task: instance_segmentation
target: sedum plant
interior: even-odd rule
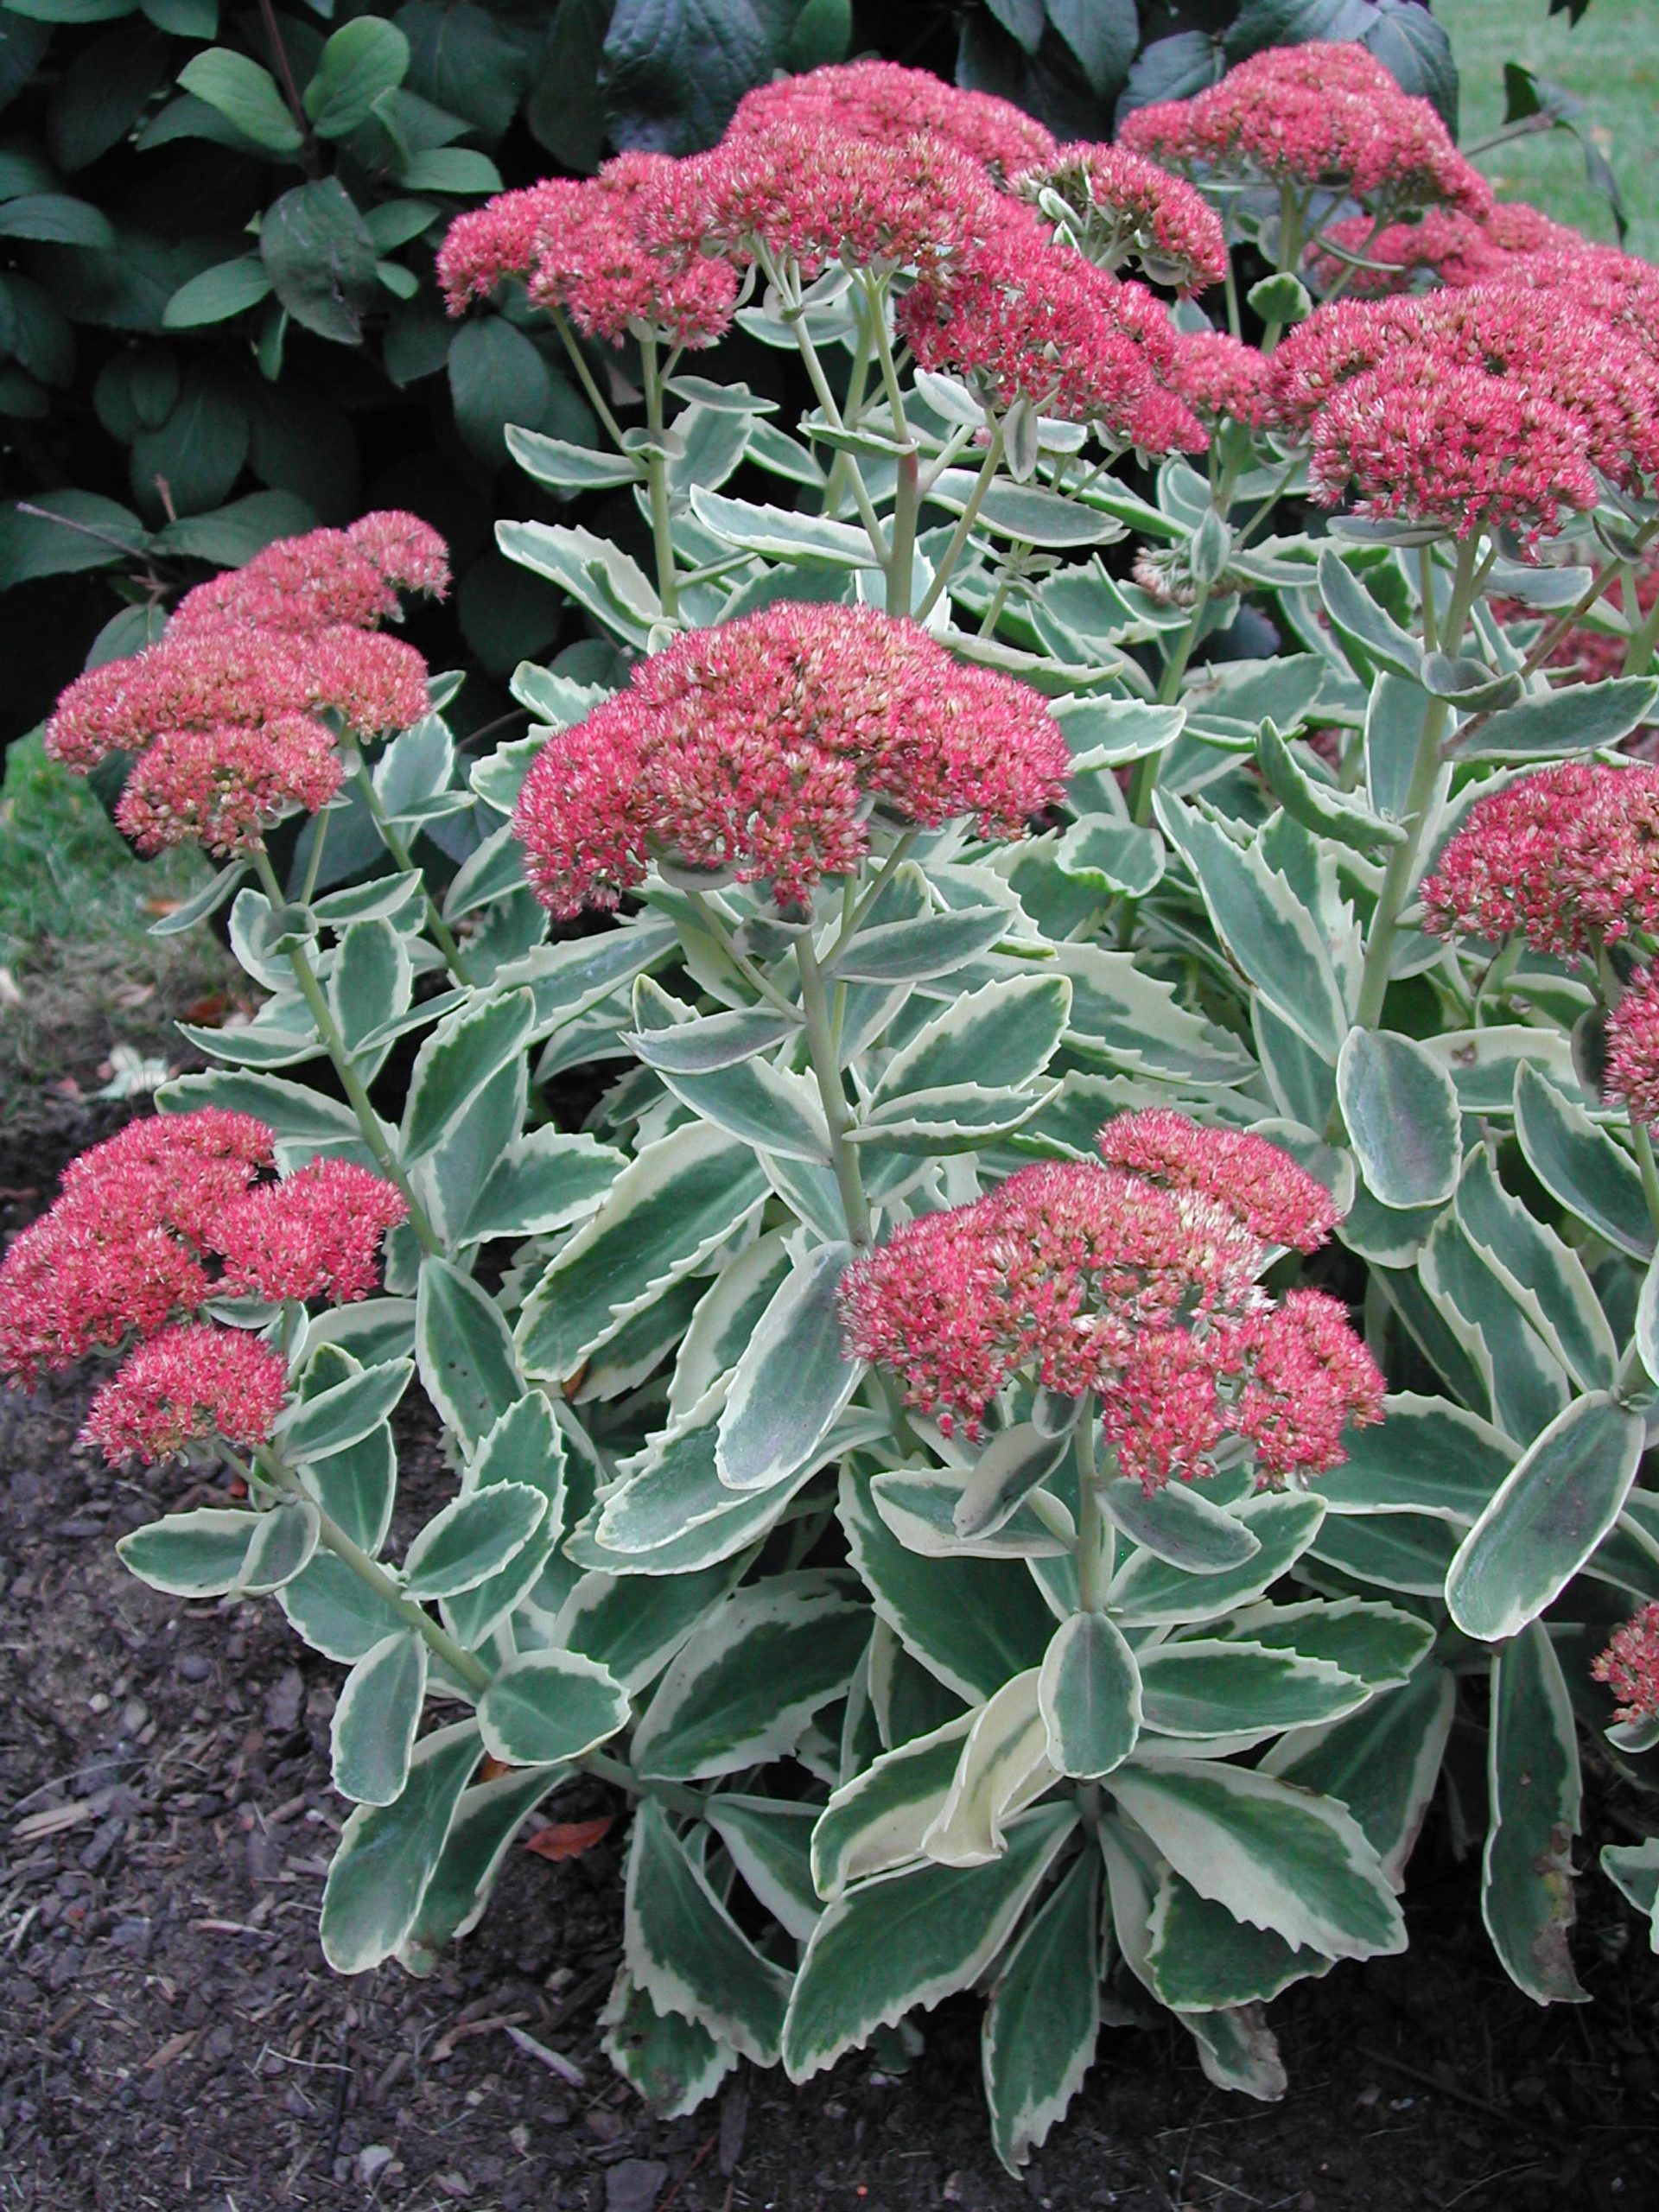
[[[532,734],[463,763],[442,718],[452,690],[387,631],[403,591],[443,588],[442,549],[397,515],[286,542],[185,597],[159,644],[73,685],[48,734],[72,766],[133,753],[121,819],[143,849],[188,838],[226,863],[184,926],[227,899],[232,946],[266,1000],[244,1028],[188,1033],[216,1066],[168,1087],[162,1116],[86,1155],[0,1268],[0,1352],[21,1378],[113,1351],[87,1433],[113,1459],[192,1455],[227,1470],[226,1498],[126,1538],[128,1564],[165,1592],[276,1598],[302,1638],[346,1668],[333,1739],[348,1818],[322,1905],[331,1962],[423,1969],[477,1917],[523,1821],[579,1774],[631,1799],[623,1963],[606,2018],[615,2064],[665,2110],[689,2110],[743,2056],[804,2079],[958,1991],[981,1989],[993,2139],[1014,2170],[1067,2108],[1105,2021],[1173,2013],[1215,2082],[1270,2098],[1285,2079],[1262,2006],[1291,1982],[1404,1945],[1399,1891],[1431,1799],[1484,1843],[1484,1918],[1505,1969],[1538,1999],[1580,1995],[1568,1953],[1581,1724],[1632,1774],[1655,1740],[1659,1518],[1641,1474],[1658,1357],[1651,771],[1623,750],[1655,710],[1653,271],[1493,200],[1429,110],[1356,48],[1264,54],[1192,100],[1143,110],[1116,146],[1058,146],[1027,116],[904,72],[858,64],[753,92],[709,155],[639,156],[496,200],[451,229],[440,273],[456,314],[518,283],[588,381],[610,453],[515,430],[515,457],[546,487],[632,495],[652,565],[582,526],[504,523],[502,550],[558,582],[594,633],[574,661],[517,673]],[[454,1493],[404,1541],[391,1416],[416,1384],[441,1425]],[[728,327],[798,359],[812,404],[791,420],[718,367]],[[1650,1911],[1659,1853],[1610,1847],[1608,1872]],[[436,822],[466,832],[459,871],[425,865]]]

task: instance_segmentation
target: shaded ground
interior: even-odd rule
[[[1611,2212],[1647,2204],[1659,2125],[1659,1968],[1603,1884],[1589,1879],[1578,1954],[1595,2006],[1538,2011],[1502,1978],[1478,1930],[1471,1877],[1431,1829],[1414,1888],[1412,1954],[1296,1991],[1274,2008],[1294,2082],[1285,2103],[1266,2109],[1210,2089],[1178,2034],[1107,2031],[1090,2086],[1020,2187],[995,2166],[980,2112],[976,2005],[948,2005],[927,2020],[924,2056],[897,2079],[858,2057],[803,2090],[746,2069],[702,2113],[662,2125],[615,2080],[598,2048],[597,2015],[619,1950],[621,1826],[585,1857],[556,1865],[518,1852],[482,1929],[424,1983],[391,1970],[346,1983],[325,1968],[315,1937],[315,1908],[341,1806],[327,1785],[327,1727],[339,1671],[299,1646],[272,1605],[181,1605],[143,1589],[112,1556],[117,1535],[188,1492],[113,1478],[76,1450],[76,1394],[0,1400],[0,2199],[7,2212],[346,2212],[362,2207],[483,2212],[730,2212],[741,2206],[908,2212],[912,2206],[1122,2208],[1123,2212],[1544,2212],[1565,2204]],[[0,1141],[0,1182],[49,1194],[57,1161],[27,1173]],[[29,1133],[40,1154],[105,1132],[61,1127]],[[598,1789],[558,1801],[562,1820],[613,1809]],[[429,1492],[441,1473],[414,1439],[405,1478]],[[508,2031],[556,2055],[558,2074]]]

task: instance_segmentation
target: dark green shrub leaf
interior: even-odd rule
[[[296,321],[323,338],[350,346],[359,341],[361,311],[374,299],[377,250],[355,203],[338,179],[329,178],[299,186],[284,194],[265,212],[259,247],[277,297]]]
[[[392,22],[367,15],[346,23],[327,38],[302,103],[318,136],[324,138],[343,137],[367,118],[380,95],[400,86],[410,66],[410,52],[408,39]]]
[[[297,151],[303,137],[270,73],[248,57],[228,48],[214,48],[192,57],[177,75],[181,87],[229,121],[244,137],[270,152],[281,155]]]

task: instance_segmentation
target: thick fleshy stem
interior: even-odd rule
[[[615,416],[601,393],[575,334],[562,308],[556,305],[550,309],[550,316],[587,396],[618,452],[626,452],[625,435]]]
[[[1659,597],[1647,614],[1637,622],[1637,583],[1639,571],[1635,563],[1625,569],[1624,588],[1627,619],[1634,625],[1623,658],[1621,675],[1627,677],[1640,677],[1649,673],[1659,638]]]
[[[351,780],[365,804],[385,847],[401,873],[419,873],[410,847],[382,804],[365,763],[359,758],[351,772]],[[442,953],[453,981],[464,988],[472,985],[458,942],[422,878],[425,928]]]
[[[663,443],[665,429],[664,397],[658,342],[652,336],[640,341],[648,442],[645,454],[648,496],[659,601],[664,617],[671,621],[678,619],[678,584],[671,524],[667,457]]]
[[[950,577],[965,549],[1003,456],[1004,429],[1000,419],[994,422],[990,440],[967,502],[942,555],[933,579],[916,611],[916,620],[924,621],[946,588]]]
[[[887,330],[885,289],[878,280],[867,276],[863,289],[870,333],[890,413],[893,438],[904,448],[898,456],[894,506],[889,526],[889,550],[885,569],[887,613],[897,616],[908,616],[912,609],[914,550],[920,505],[920,457],[911,436],[903,396]]]
[[[748,957],[739,949],[722,917],[703,894],[688,888],[683,895],[734,970],[768,1004],[793,1019],[798,1019],[799,1011]]]
[[[336,1022],[311,958],[302,944],[294,944],[285,957],[355,1116],[365,1141],[382,1174],[395,1185],[406,1201],[410,1225],[425,1253],[438,1254],[442,1246],[402,1166],[396,1157]],[[283,893],[264,849],[256,846],[252,854],[256,871],[274,908],[284,905]]]
[[[850,1243],[857,1251],[868,1249],[873,1241],[869,1206],[855,1145],[849,1139],[853,1124],[841,1075],[823,977],[808,931],[803,931],[795,943],[801,985],[801,1006],[810,1058],[829,1131],[830,1153]]]
[[[1523,680],[1538,671],[1565,638],[1599,601],[1620,563],[1615,559],[1597,569],[1591,584],[1574,604],[1558,617],[1533,644],[1517,672]],[[1633,557],[1645,550],[1659,534],[1659,522],[1649,524],[1636,536],[1632,550]]]

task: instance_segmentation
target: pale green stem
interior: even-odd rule
[[[1611,560],[1594,574],[1591,584],[1575,603],[1547,628],[1535,642],[1517,673],[1524,679],[1535,673],[1548,660],[1559,644],[1602,595],[1618,563]],[[1636,550],[1639,554],[1659,535],[1659,521],[1650,524],[1637,535]]]
[[[419,873],[407,842],[382,804],[366,764],[359,759],[351,773],[353,785],[362,797],[387,851],[400,871]],[[453,980],[464,988],[472,987],[458,942],[422,879],[426,930],[440,950]]]
[[[855,427],[861,418],[865,403],[867,381],[873,352],[868,319],[861,316],[859,334],[842,410],[842,423]],[[839,513],[842,495],[848,486],[851,456],[837,450],[832,461],[822,502],[823,514],[833,518]]]
[[[1225,252],[1224,288],[1228,328],[1234,339],[1242,340],[1242,315],[1236,279],[1230,246]]]
[[[924,620],[944,591],[969,541],[1002,457],[1004,440],[1003,425],[999,419],[994,423],[990,442],[967,503],[945,547],[932,581],[916,610],[916,620]]]
[[[331,1010],[317,973],[304,946],[296,944],[285,957],[345,1091],[366,1144],[384,1175],[399,1190],[408,1206],[410,1224],[424,1251],[435,1255],[442,1247],[401,1165],[388,1143],[385,1134]],[[269,857],[262,847],[255,847],[252,855],[256,870],[274,907],[283,904],[283,893]]]
[[[1155,704],[1170,705],[1178,698],[1182,681],[1200,633],[1211,596],[1209,586],[1200,587],[1191,613],[1164,666],[1155,696]],[[1131,774],[1128,802],[1133,820],[1141,827],[1151,822],[1154,796],[1162,758],[1154,753],[1136,762]]]
[[[667,458],[661,447],[664,428],[664,395],[658,365],[658,347],[654,337],[641,341],[643,378],[649,444],[645,454],[648,496],[659,601],[664,616],[671,621],[678,617],[678,588],[672,535]]]
[[[835,429],[844,429],[845,423],[807,324],[805,314],[769,257],[762,257],[762,267],[785,303],[783,316],[794,330],[797,345],[815,396],[828,423]],[[885,568],[889,554],[887,538],[855,460],[850,457],[848,485],[879,563]]]
[[[598,386],[562,308],[556,306],[550,309],[551,318],[583,389],[606,430],[620,453],[626,451],[623,430]]]
[[[855,1147],[848,1137],[853,1125],[840,1070],[822,970],[808,932],[802,932],[796,944],[808,1052],[829,1131],[830,1152],[849,1239],[855,1249],[868,1249],[872,1243],[870,1212]]]
[[[910,614],[913,593],[914,556],[919,505],[919,459],[913,447],[898,457],[895,501],[891,524],[890,550],[885,570],[887,612],[898,618]]]
[[[734,970],[766,1001],[794,1020],[799,1018],[799,1009],[770,982],[756,963],[737,948],[731,931],[721,917],[702,893],[690,889],[683,894]]]
[[[1278,273],[1298,274],[1305,240],[1305,207],[1287,184],[1281,188],[1281,231]],[[1272,353],[1285,327],[1281,321],[1274,320],[1265,326],[1259,350],[1265,354]]]
[[[978,626],[977,634],[982,638],[993,637],[1015,585],[1023,580],[1027,559],[1033,549],[1027,542],[1019,541],[1013,543],[1002,563],[995,591]]]
[[[1075,1433],[1075,1454],[1079,1494],[1077,1560],[1080,1610],[1091,1612],[1103,1611],[1109,1580],[1106,1560],[1106,1529],[1101,1507],[1095,1435],[1095,1411],[1091,1397],[1079,1409]]]
[[[889,879],[914,848],[918,833],[910,830],[900,834],[884,859],[869,885],[855,904],[849,904],[854,880],[849,877],[844,892],[842,921],[823,966],[833,966],[862,924]]]
[[[1432,545],[1419,546],[1418,554],[1421,614],[1426,644],[1430,651],[1438,651],[1438,617],[1435,604],[1433,585],[1434,567]]]
[[[327,831],[330,815],[325,810],[315,817],[315,835],[300,895],[300,904],[308,906],[315,893]]]
[[[1626,620],[1636,625],[1625,649],[1620,673],[1626,677],[1639,677],[1648,674],[1659,639],[1659,599],[1637,625],[1638,606],[1636,590],[1638,570],[1634,563],[1627,568],[1624,590]]]

